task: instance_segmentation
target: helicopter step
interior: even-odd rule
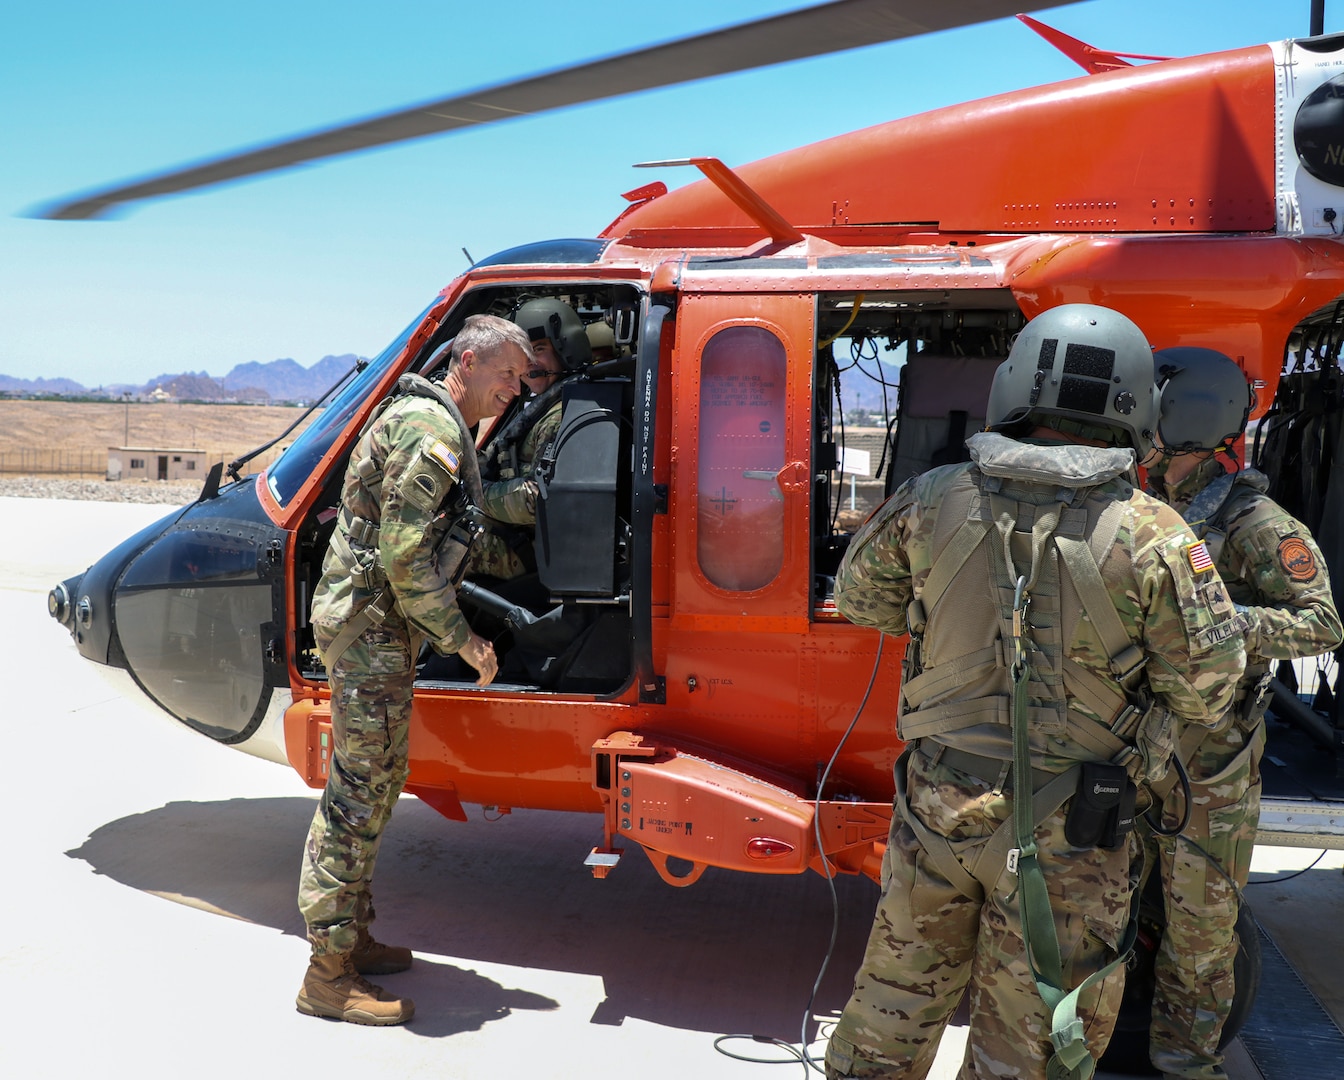
[[[679,888],[695,883],[709,866],[767,874],[801,874],[810,868],[826,875],[863,873],[877,880],[891,817],[891,803],[848,801],[820,802],[722,762],[628,732],[617,732],[593,745],[593,782],[604,803],[604,843],[587,860],[596,877],[605,877],[615,862],[594,856],[616,854],[615,838],[619,836],[639,843],[664,881]],[[686,872],[677,873],[670,859],[690,864]]]

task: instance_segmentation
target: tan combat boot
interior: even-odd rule
[[[405,971],[411,967],[413,959],[410,948],[386,945],[374,940],[366,927],[361,926],[358,930],[358,936],[351,957],[354,968],[360,975],[385,975]]]
[[[405,1023],[414,1016],[414,1003],[409,999],[399,999],[365,980],[354,968],[350,954],[333,953],[312,958],[296,1001],[297,1010],[308,1015],[336,1019],[358,1024],[381,1026]]]

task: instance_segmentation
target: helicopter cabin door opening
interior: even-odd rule
[[[638,328],[646,300],[637,288],[622,283],[537,283],[469,289],[440,319],[440,324],[405,367],[429,379],[440,378],[448,365],[453,337],[469,316],[485,313],[509,318],[523,302],[541,297],[558,299],[573,308],[600,346],[590,363],[566,376],[553,390],[562,411],[558,436],[533,461],[540,486],[535,527],[486,523],[516,557],[504,577],[469,554],[457,600],[475,629],[494,644],[501,668],[491,690],[611,695],[622,691],[632,677],[631,559],[637,555],[648,560],[648,541],[638,544],[632,532],[633,386],[639,346]],[[307,624],[306,602],[316,587],[332,530],[354,432],[347,428],[350,442],[331,470],[301,532],[305,559],[297,574],[300,671],[317,681],[326,679]],[[517,445],[531,425],[522,410],[539,401],[523,395],[498,420],[481,422],[477,445],[486,483],[492,478],[490,461],[517,457]],[[442,657],[425,647],[417,664],[417,690],[475,684],[476,672],[456,656]]]
[[[1008,290],[883,292],[868,290],[838,289],[817,294],[817,354],[813,411],[814,504],[812,533],[816,611],[833,616],[834,575],[852,534],[901,482],[934,466],[967,460],[964,438],[983,427],[990,382],[1025,319]],[[869,453],[869,471],[849,486],[838,482],[843,466],[859,448]]]

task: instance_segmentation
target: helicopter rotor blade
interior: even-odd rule
[[[1018,12],[1022,0],[880,0],[833,0],[827,3],[566,68],[392,112],[262,146],[40,207],[33,215],[57,220],[79,220],[110,216],[121,204],[177,193],[278,170],[313,161],[469,127],[637,92],[1007,17]]]

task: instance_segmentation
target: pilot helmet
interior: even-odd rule
[[[553,298],[538,298],[522,302],[511,319],[525,331],[531,341],[549,340],[566,371],[576,371],[592,361],[592,350],[582,322],[576,312],[566,304]]]
[[[1157,431],[1162,449],[1168,454],[1226,449],[1242,434],[1254,403],[1254,392],[1243,371],[1232,358],[1217,350],[1200,347],[1175,347],[1157,351],[1154,356],[1155,376],[1160,394],[1160,405]]]
[[[617,348],[612,326],[603,319],[588,324],[584,329],[594,356],[605,359],[610,359],[623,354],[623,350]]]
[[[996,370],[989,397],[986,421],[989,430],[1002,430],[1033,422],[1059,427],[1058,418],[1073,422],[1062,429],[1088,434],[1113,435],[1118,443],[1133,447],[1141,459],[1151,451],[1158,418],[1158,392],[1154,381],[1153,352],[1141,330],[1129,319],[1115,310],[1089,304],[1068,304],[1049,309],[1030,321],[1015,339],[1007,359]]]

